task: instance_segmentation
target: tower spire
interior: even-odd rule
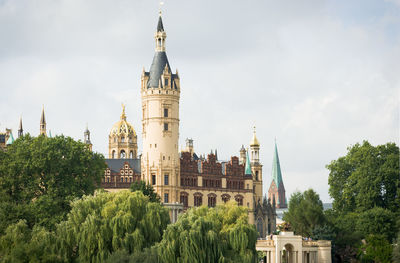
[[[23,136],[23,130],[22,121],[22,117],[21,115],[20,119],[18,133],[18,138]]]
[[[43,104],[42,109],[40,124],[40,135],[42,135],[46,136],[46,126],[45,115],[44,110],[44,106]]]

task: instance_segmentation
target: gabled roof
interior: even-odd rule
[[[120,171],[124,166],[125,162],[127,162],[132,169],[133,167],[134,172],[137,174],[141,174],[141,160],[139,159],[105,159],[105,161],[108,167],[111,171],[111,173],[118,173],[118,175]]]
[[[275,150],[273,158],[272,171],[272,178],[274,181],[278,189],[281,187],[281,182],[283,186],[283,184],[281,171],[280,164],[277,147],[276,142],[275,145]]]

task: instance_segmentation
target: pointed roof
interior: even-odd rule
[[[246,156],[245,171],[245,175],[250,175],[252,174],[251,169],[250,160],[249,155],[247,150]]]
[[[45,124],[46,123],[45,119],[44,106],[42,108],[42,112],[41,117],[40,124]]]
[[[14,138],[12,133],[11,131],[8,139],[6,143],[6,145],[10,145],[14,142]]]
[[[259,142],[256,136],[256,128],[254,127],[253,135],[252,139],[250,143],[250,146],[260,146]]]
[[[164,29],[162,20],[161,13],[160,14],[157,26],[157,32],[164,32]]]
[[[282,185],[283,184],[281,171],[279,158],[278,154],[277,145],[275,141],[275,150],[273,158],[272,171],[272,178],[276,185],[279,190],[280,187],[280,185],[282,181]]]
[[[23,131],[22,121],[22,117],[20,117],[19,127],[19,131]]]

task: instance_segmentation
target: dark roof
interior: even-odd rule
[[[164,30],[161,16],[160,14],[157,27],[157,32],[164,32]]]
[[[133,168],[134,172],[137,174],[141,174],[141,160],[139,159],[105,159],[105,161],[108,167],[111,171],[111,173],[119,173],[120,171],[120,169],[122,169],[126,161],[128,163],[131,168]]]
[[[160,79],[163,71],[166,65],[171,73],[171,70],[166,53],[165,51],[160,51],[155,53],[152,64],[151,65],[149,73],[150,77],[148,82],[147,84],[147,88],[158,88]]]

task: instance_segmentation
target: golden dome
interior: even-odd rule
[[[250,146],[260,146],[259,142],[256,136],[256,131],[254,126],[253,136],[252,139],[250,143]]]
[[[136,137],[136,133],[133,127],[130,123],[126,121],[125,109],[125,105],[122,105],[123,109],[121,116],[119,121],[113,125],[112,130],[111,128],[110,136],[116,135],[118,136],[123,135],[126,137],[132,136],[133,137],[131,138]]]

